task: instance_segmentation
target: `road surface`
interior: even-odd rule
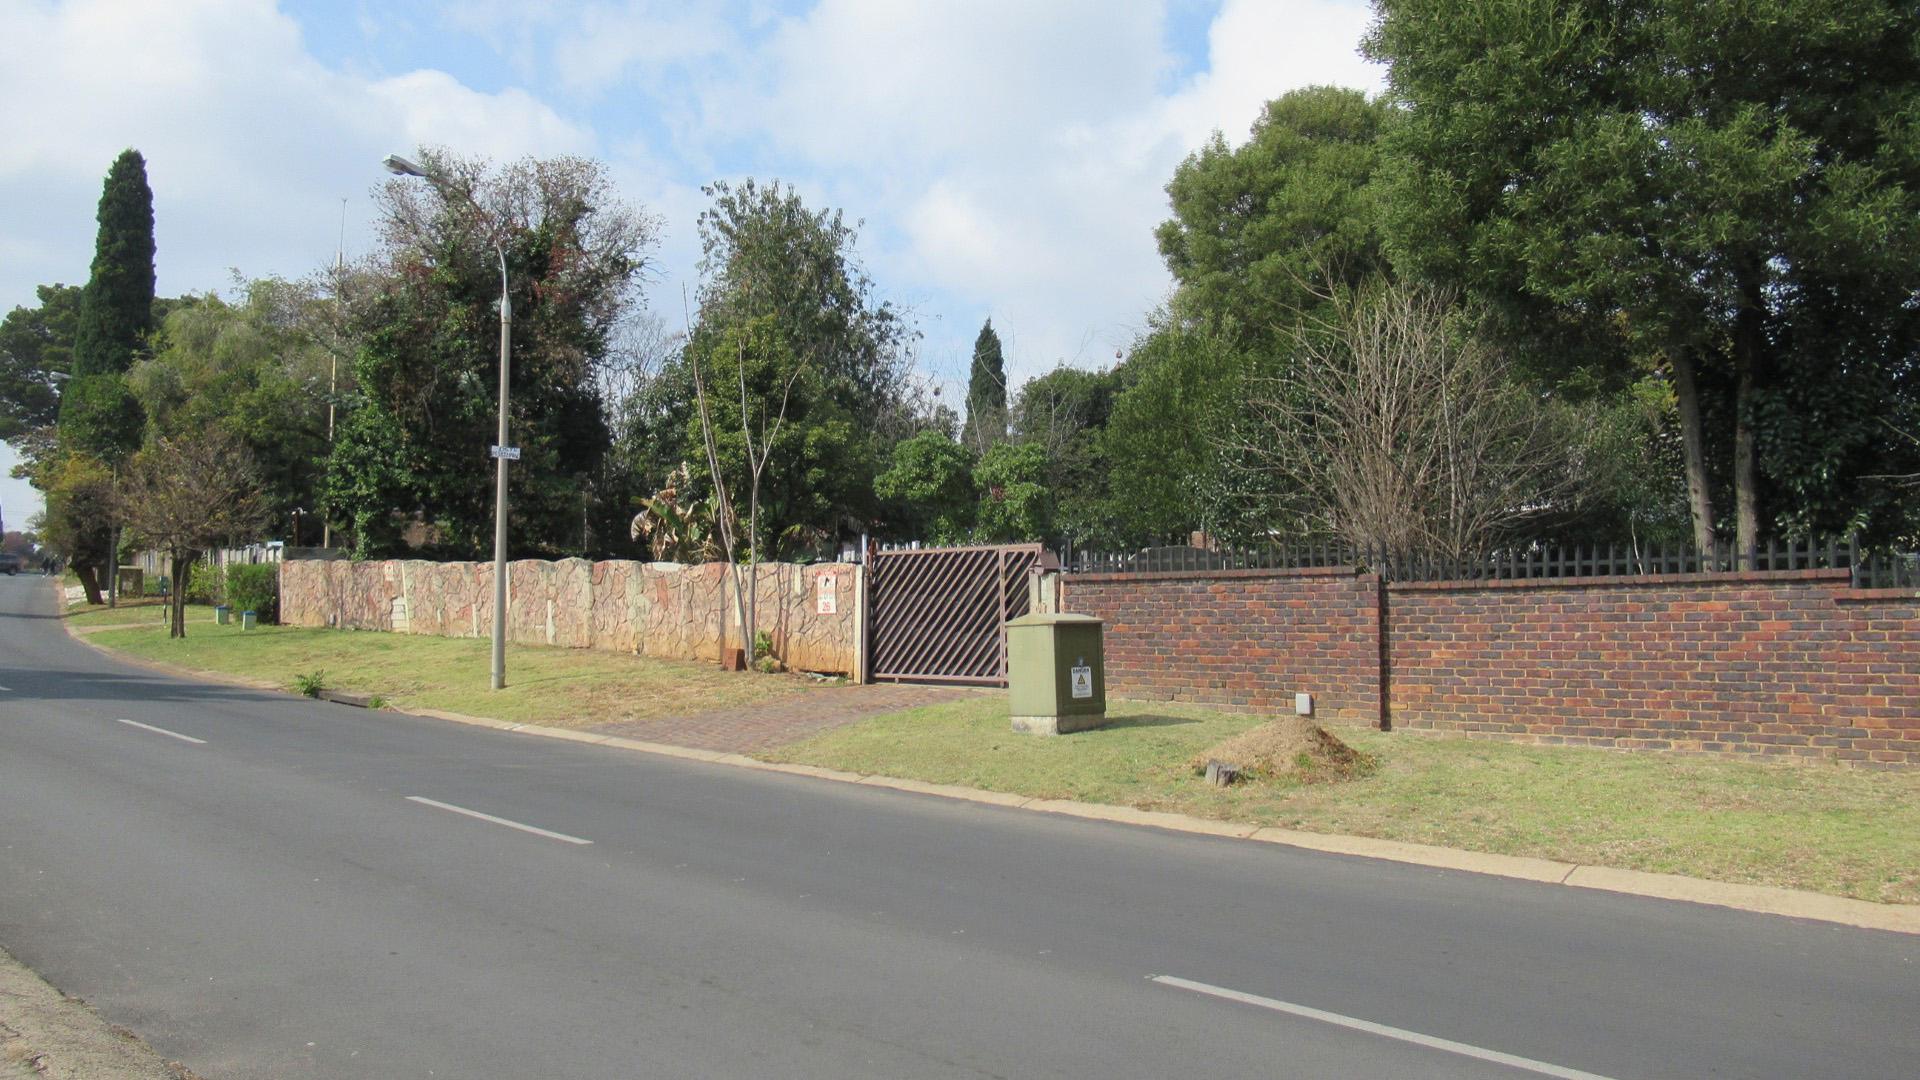
[[[49,583],[27,577],[0,579],[0,945],[204,1077],[1420,1077],[1912,1077],[1920,1070],[1920,938],[1012,810],[630,753],[167,678],[103,659],[61,632]]]

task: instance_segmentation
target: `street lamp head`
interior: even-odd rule
[[[395,155],[388,155],[383,159],[382,163],[387,170],[396,175],[430,178],[429,173],[420,166],[405,158]]]

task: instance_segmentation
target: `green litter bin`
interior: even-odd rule
[[[214,608],[214,621],[219,625],[227,625],[230,623],[231,609],[228,605],[216,605]]]
[[[256,612],[249,610],[241,612],[241,626],[243,630],[250,630],[256,627]]]
[[[1031,614],[1010,621],[1007,625],[1009,696],[1013,731],[1047,735],[1077,732],[1105,724],[1103,621],[1095,616],[1076,614]]]

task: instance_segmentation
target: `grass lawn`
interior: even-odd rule
[[[1211,787],[1185,767],[1191,756],[1259,720],[1166,703],[1112,702],[1110,727],[1051,739],[1012,734],[1003,695],[985,696],[873,718],[761,754],[769,759],[1050,798],[1071,798],[1326,833],[1358,835],[1729,881],[1792,887],[1883,902],[1920,903],[1920,771],[1866,771],[1826,765],[1785,765],[1699,757],[1521,745],[1339,727],[1333,733],[1379,761],[1373,776],[1344,782]]]
[[[189,609],[187,638],[168,640],[161,607],[148,616],[154,628],[106,630],[87,635],[91,643],[184,668],[269,680],[291,689],[297,676],[320,672],[326,688],[378,695],[392,706],[440,709],[511,721],[577,728],[615,721],[640,720],[750,704],[805,691],[812,683],[806,677],[728,674],[711,665],[573,649],[514,645],[507,650],[508,688],[498,692],[489,690],[490,643],[486,640],[269,626],[242,632],[237,621],[227,626],[214,625],[208,608]],[[128,611],[95,610],[72,618],[77,623],[133,622]]]
[[[66,617],[72,626],[80,628],[142,623],[152,623],[164,627],[167,616],[166,602],[162,597],[123,598],[116,607],[80,603],[69,605]],[[212,622],[211,608],[197,605],[189,605],[187,616],[189,623]]]

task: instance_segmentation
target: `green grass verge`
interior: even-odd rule
[[[986,696],[868,719],[760,755],[775,760],[1050,798],[1071,798],[1326,833],[1369,836],[1473,850],[1810,890],[1883,902],[1920,903],[1920,771],[1867,771],[1829,765],[1786,765],[1690,756],[1616,752],[1336,728],[1335,734],[1379,761],[1372,776],[1346,782],[1212,787],[1187,769],[1188,758],[1259,720],[1164,703],[1114,702],[1111,727],[1061,737],[1039,738],[1011,733],[1004,696]]]
[[[122,599],[116,607],[90,605],[83,602],[69,605],[66,617],[71,625],[79,628],[144,623],[165,624],[167,608],[165,600],[159,597]],[[211,608],[198,605],[189,605],[187,617],[190,623],[201,621],[210,622],[212,618]]]
[[[237,624],[216,626],[205,608],[189,616],[188,637],[168,640],[160,615],[153,615],[153,628],[106,630],[88,635],[90,643],[189,669],[269,680],[291,690],[299,677],[319,673],[324,688],[377,695],[394,708],[433,708],[510,721],[578,728],[625,720],[643,720],[757,703],[788,694],[805,692],[811,681],[801,677],[730,674],[708,665],[593,651],[516,645],[508,649],[508,688],[497,692],[489,690],[490,644],[487,640],[268,626],[242,631]]]

